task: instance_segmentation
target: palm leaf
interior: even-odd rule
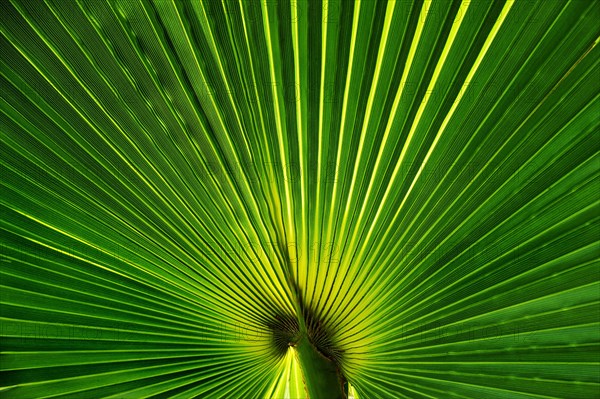
[[[189,0],[33,1],[3,1],[1,28],[2,219],[1,396],[5,398],[181,397],[270,398],[338,397],[373,398],[594,398],[600,390],[600,316],[598,200],[600,101],[600,2],[579,0],[535,2],[439,1],[434,2],[310,0],[245,1]]]

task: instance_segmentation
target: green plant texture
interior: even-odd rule
[[[588,0],[449,1],[360,0],[0,0],[1,241],[0,398],[105,398],[346,399],[461,398],[484,399],[600,399],[600,1]]]

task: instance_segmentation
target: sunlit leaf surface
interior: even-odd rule
[[[306,398],[306,391],[293,339],[304,321],[311,340],[350,383],[349,398],[547,398],[600,398],[599,176],[600,78],[600,1],[451,1],[241,0],[5,0],[0,2],[1,96],[1,398]]]

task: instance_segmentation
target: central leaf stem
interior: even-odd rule
[[[318,350],[310,341],[306,334],[302,334],[295,347],[296,354],[303,374],[305,386],[308,395],[310,399],[345,399],[343,380],[335,363],[323,355]]]
[[[305,318],[305,311],[303,299],[297,283],[292,276],[291,264],[288,260],[286,271],[287,279],[294,296],[298,323],[298,333],[290,345],[294,347],[296,356],[303,374],[304,383],[309,399],[346,399],[347,396],[344,389],[344,378],[336,363],[321,353],[314,344],[310,340]]]

